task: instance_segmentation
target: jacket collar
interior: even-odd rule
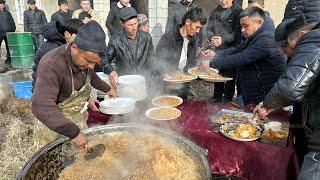
[[[36,7],[34,11],[35,12],[39,9]],[[29,7],[28,10],[32,11],[31,7],[30,9]]]
[[[121,9],[122,8],[127,7],[131,7],[131,4],[129,2],[128,6],[126,6],[122,5],[120,1],[117,3],[117,7]]]

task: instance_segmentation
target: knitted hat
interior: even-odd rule
[[[302,14],[296,18],[290,23],[287,24],[285,28],[287,33],[287,37],[288,36],[292,33],[301,28],[309,24],[314,22],[318,22],[318,18],[313,16],[311,16],[307,14]]]
[[[3,3],[5,3],[5,0],[0,0],[0,4]]]
[[[68,1],[66,0],[58,0],[58,4],[59,6],[63,4],[68,4]]]
[[[290,23],[295,19],[293,17],[292,19],[288,19],[280,23],[275,30],[275,38],[276,44],[277,46],[281,46],[288,42],[287,37],[288,37],[286,31],[286,25]]]
[[[29,4],[36,3],[36,1],[34,0],[27,0],[28,5]]]
[[[74,42],[79,48],[84,50],[98,53],[102,53],[106,51],[106,44],[105,39],[106,37],[104,32],[101,26],[95,21],[90,21],[90,22],[80,27],[78,31],[77,35],[74,40]]]
[[[134,17],[137,17],[137,13],[135,9],[132,7],[124,7],[126,8],[121,8],[120,11],[120,17],[121,21],[125,21]]]
[[[138,14],[137,17],[138,21],[138,25],[142,25],[146,24],[149,20],[147,16],[143,14]]]

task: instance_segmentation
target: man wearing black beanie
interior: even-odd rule
[[[64,23],[71,19],[73,11],[69,9],[68,2],[67,0],[58,0],[58,2],[59,10],[52,15],[51,17],[51,21],[58,21],[62,23]]]
[[[94,111],[99,111],[95,104],[97,101],[90,98],[91,86],[103,92],[108,93],[111,98],[117,94],[105,82],[101,80],[93,70],[94,66],[101,62],[101,55],[106,51],[105,34],[100,25],[96,21],[91,21],[80,28],[74,42],[68,45],[63,45],[47,53],[40,61],[37,73],[37,78],[32,99],[32,111],[37,118],[52,131],[68,137],[80,148],[84,148],[87,143],[87,139],[80,129],[85,127],[87,118],[86,105],[88,100],[88,107]],[[57,137],[55,133],[50,136],[49,141]]]

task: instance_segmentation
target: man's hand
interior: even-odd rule
[[[99,104],[99,101],[95,99],[91,98],[89,98],[88,103],[88,108],[92,110],[93,111],[99,112],[100,110],[97,108],[96,103]]]
[[[116,71],[112,71],[109,75],[109,79],[112,86],[116,87],[118,82],[118,75]]]
[[[85,148],[85,147],[88,142],[88,141],[85,135],[81,132],[80,132],[76,138],[72,139],[72,142],[78,147],[76,148],[81,148],[81,149]]]
[[[216,55],[214,51],[210,50],[204,50],[206,51],[202,52],[202,56],[205,57],[214,57]]]
[[[114,88],[110,88],[112,89],[106,94],[110,97],[108,98],[116,98],[117,97],[117,93],[115,89]]]
[[[222,37],[220,36],[213,36],[211,40],[215,47],[218,47],[222,45]]]
[[[210,66],[210,61],[201,61],[198,66],[199,69],[204,70],[208,69]]]
[[[264,118],[270,114],[270,113],[274,111],[274,109],[266,109],[268,108],[264,107],[263,102],[260,102],[255,108],[253,111],[254,115],[256,113],[258,113],[260,117]]]

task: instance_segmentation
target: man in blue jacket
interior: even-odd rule
[[[234,48],[227,49],[216,55],[215,52],[209,51],[204,54],[205,56],[214,55],[216,56],[210,61],[204,61],[199,64],[200,68],[207,68],[212,67],[220,69],[237,68],[239,69],[239,76],[241,92],[243,97],[244,104],[250,107],[254,107],[251,105],[257,104],[264,99],[264,97],[272,87],[279,77],[284,72],[286,59],[285,55],[281,51],[279,47],[275,45],[274,34],[274,29],[272,30],[269,25],[264,19],[264,11],[257,7],[249,7],[240,14],[240,23],[242,27],[242,34],[245,36],[246,40]]]

